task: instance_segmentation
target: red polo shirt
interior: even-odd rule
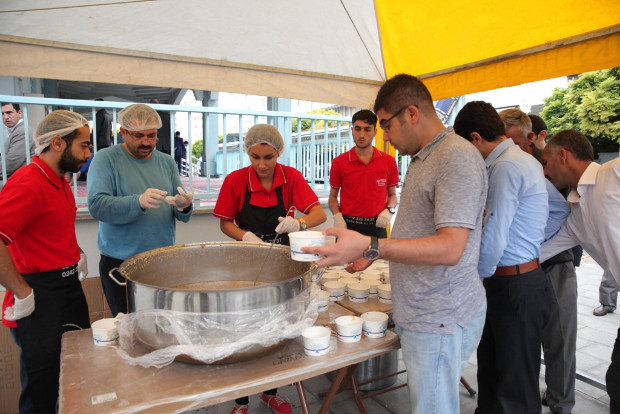
[[[76,206],[74,196],[65,179],[59,176],[44,162],[35,155],[31,164],[17,170],[6,183],[0,192],[0,238],[6,244],[17,269],[21,273],[36,273],[59,269],[79,262],[80,254],[75,232]],[[7,291],[2,311],[13,303],[12,294]],[[7,326],[8,321],[2,321]]]
[[[332,188],[340,190],[340,197],[339,210],[344,215],[363,217],[375,217],[386,207],[387,195],[387,188],[397,186],[399,182],[399,176],[395,158],[373,147],[373,154],[368,165],[364,164],[355,153],[355,146],[352,149],[340,155],[333,160],[330,172],[330,184]]]
[[[260,207],[269,207],[277,205],[277,195],[275,189],[281,186],[284,204],[287,209],[293,204],[299,211],[307,214],[313,206],[319,204],[318,198],[298,170],[278,163],[275,168],[273,184],[271,190],[267,191],[262,185],[253,167],[250,166],[234,171],[225,178],[214,209],[213,215],[218,218],[230,221],[235,221],[238,225],[240,211],[243,205],[246,188],[251,190],[250,204]]]

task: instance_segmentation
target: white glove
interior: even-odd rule
[[[378,216],[376,222],[376,227],[385,228],[391,223],[391,221],[393,214],[389,212],[386,207]]]
[[[343,216],[342,213],[339,212],[339,213],[333,215],[333,221],[334,227],[338,228],[342,228],[346,229],[347,228],[346,221],[345,221]]]
[[[159,207],[164,199],[164,198],[167,193],[166,191],[161,190],[153,188],[148,188],[139,198],[139,203],[141,208],[146,209],[154,209]]]
[[[80,259],[77,265],[78,275],[78,279],[79,279],[81,283],[86,277],[88,273],[88,269],[87,258],[84,252],[80,254]]]
[[[178,209],[179,211],[183,211],[193,203],[193,196],[194,192],[186,193],[183,188],[177,186],[178,194],[174,196],[166,196],[164,199],[167,203],[172,205]]]
[[[23,318],[28,316],[32,314],[35,309],[35,303],[34,292],[33,289],[28,296],[23,299],[19,299],[16,297],[14,297],[14,305],[11,307],[7,307],[4,314],[4,319],[10,321],[15,321]]]
[[[253,233],[249,231],[245,233],[242,238],[242,241],[249,242],[257,242],[262,243],[263,241],[262,239],[257,236]]]
[[[300,225],[299,221],[290,216],[284,217],[278,217],[278,220],[280,223],[275,230],[278,234],[295,232],[300,230]]]

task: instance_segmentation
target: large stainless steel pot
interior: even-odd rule
[[[314,263],[293,261],[290,256],[290,249],[285,246],[236,242],[218,242],[174,246],[152,250],[132,257],[123,262],[118,271],[126,280],[129,313],[154,309],[197,314],[201,317],[205,315],[221,326],[235,323],[237,317],[251,315],[255,311],[286,303],[310,287],[313,278],[321,277]],[[163,333],[151,317],[137,324],[136,338],[149,348],[156,349],[178,344],[177,337]],[[260,355],[282,344],[278,343],[268,347],[257,346],[226,358],[216,363],[224,363],[240,361]],[[209,287],[209,281],[218,285],[217,281],[224,281],[228,284],[243,285],[238,288]],[[204,338],[218,338],[218,332],[204,332]],[[253,283],[258,275],[258,282],[255,287]],[[114,271],[109,275],[114,278]],[[192,360],[182,357],[177,359]]]

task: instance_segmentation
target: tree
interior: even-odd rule
[[[321,108],[307,112],[310,114],[316,114],[336,116],[342,116],[333,109],[327,110]],[[306,131],[311,129],[311,120],[301,118],[301,127],[302,131]],[[295,133],[298,131],[298,119],[294,118],[292,121],[292,132]],[[324,120],[316,120],[315,123],[315,129],[324,129]],[[337,127],[337,122],[335,121],[328,121],[328,127]]]
[[[197,158],[201,158],[202,157],[203,149],[203,140],[202,139],[195,141],[192,145],[192,150],[191,150],[193,157]]]
[[[620,144],[620,67],[582,74],[576,79],[570,82],[567,88],[556,88],[551,96],[545,99],[545,107],[541,115],[547,124],[549,136],[563,129],[576,129],[588,137],[593,145],[596,157],[599,152],[611,152],[618,151]]]

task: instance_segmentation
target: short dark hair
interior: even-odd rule
[[[435,111],[431,95],[426,86],[418,79],[414,76],[406,74],[398,74],[393,77],[384,83],[380,89],[375,100],[374,109],[375,114],[382,109],[390,113],[394,113],[401,109],[404,105],[413,105],[417,106],[419,110],[427,115],[431,113],[435,113]]]
[[[547,126],[545,122],[540,116],[532,114],[528,115],[531,121],[532,125],[532,130],[536,135],[540,134],[540,132],[544,130],[548,130]]]
[[[7,103],[2,103],[1,102],[0,107],[7,105],[12,105],[14,109],[16,112],[20,111],[20,104],[18,104],[6,102]]]
[[[593,161],[594,157],[593,148],[587,137],[578,131],[573,129],[566,129],[568,130],[563,130],[556,133],[547,144],[554,154],[558,148],[563,148],[572,153],[576,159],[583,161]]]
[[[375,113],[369,110],[361,110],[357,112],[352,116],[352,123],[354,123],[359,120],[363,121],[369,124],[369,125],[376,126],[377,121],[377,117]]]
[[[457,134],[471,142],[472,140],[471,133],[476,132],[485,140],[489,142],[494,142],[505,134],[504,125],[499,115],[493,106],[483,101],[473,101],[468,103],[460,110],[455,119],[454,125],[454,129]]]

